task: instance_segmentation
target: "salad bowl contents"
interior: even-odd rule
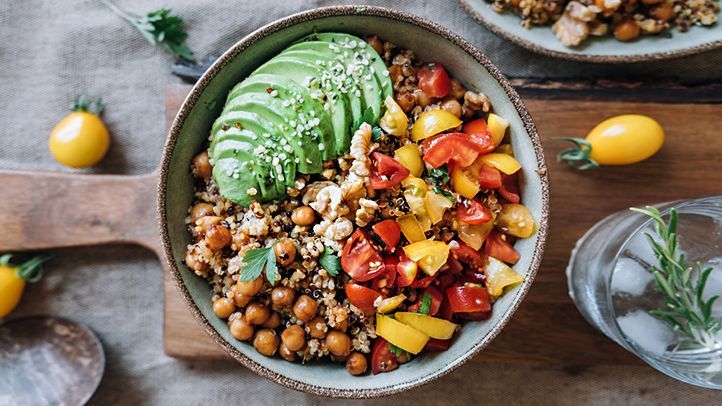
[[[225,74],[223,88],[201,81],[190,103],[203,104],[204,125],[195,125],[181,112],[168,142],[183,151],[164,158],[165,165],[178,168],[162,175],[161,192],[184,172],[187,196],[159,201],[166,249],[173,252],[176,279],[213,337],[243,363],[275,380],[295,388],[332,396],[360,397],[377,396],[411,388],[445,373],[485,346],[509,316],[534,277],[546,228],[546,180],[535,132],[517,98],[489,64],[477,73],[484,56],[472,54],[476,68],[467,68],[471,48],[459,38],[425,20],[380,8],[333,7],[299,15],[285,30],[282,46],[262,52],[243,75]],[[183,146],[179,136],[186,127],[206,133]],[[211,112],[203,96],[225,97],[225,104]],[[415,48],[419,36],[439,41],[433,50]],[[214,66],[204,78],[213,78]],[[249,45],[242,41],[235,51]],[[354,19],[338,18],[353,13]]]

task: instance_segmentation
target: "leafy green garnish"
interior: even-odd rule
[[[376,126],[375,125],[372,129],[372,135],[371,140],[375,142],[379,141],[382,135],[382,131],[380,127]]]
[[[76,112],[88,112],[98,116],[103,112],[104,106],[101,98],[90,97],[83,95],[78,95],[70,107],[70,110]]]
[[[266,277],[270,284],[274,285],[278,276],[278,272],[275,254],[272,245],[270,247],[250,250],[243,256],[243,261],[246,265],[241,270],[239,281],[251,281],[257,279],[265,269]]]
[[[398,347],[391,343],[389,343],[389,351],[396,355],[397,357],[402,355],[406,352],[404,350]]]
[[[370,125],[376,124],[372,122],[374,116],[374,112],[372,108],[368,106],[360,118],[353,123],[352,128],[352,133],[358,130],[362,123],[367,123]]]
[[[448,183],[450,178],[448,172],[446,168],[442,166],[442,167],[431,169],[429,172],[429,179],[432,184],[438,186],[444,185]]]
[[[155,45],[162,44],[173,56],[182,58],[188,61],[194,61],[194,57],[192,52],[185,44],[188,35],[183,28],[184,20],[180,17],[171,15],[171,9],[163,8],[147,13],[144,17],[129,13],[121,9],[109,0],[100,0],[110,9],[137,29],[140,33],[150,44]]]
[[[455,203],[455,200],[453,195],[449,192],[437,186],[436,185],[433,189],[435,193],[439,194],[445,197],[453,204]]]
[[[427,293],[425,294],[424,294],[421,300],[419,309],[418,313],[426,315],[430,315],[431,303],[431,295]]]
[[[43,269],[42,265],[52,257],[45,255],[38,255],[34,256],[22,263],[16,264],[10,263],[14,256],[11,252],[0,256],[0,265],[16,269],[16,272],[19,277],[29,283],[34,283],[40,280],[43,274]]]
[[[318,261],[330,276],[337,276],[340,270],[342,269],[341,266],[340,258],[325,246],[319,257]]]

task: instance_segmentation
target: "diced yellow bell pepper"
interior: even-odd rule
[[[403,249],[407,257],[414,261],[416,261],[421,269],[430,276],[434,275],[446,262],[451,248],[444,242],[432,240],[423,240],[407,245]]]
[[[412,143],[402,146],[395,151],[395,159],[399,161],[403,166],[407,168],[412,176],[417,177],[423,173],[424,165],[417,145]]]
[[[412,354],[418,354],[424,347],[429,340],[429,336],[419,331],[388,316],[377,314],[376,319],[376,331],[377,335],[385,339],[390,343]]]
[[[521,168],[521,164],[513,157],[509,155],[501,153],[491,153],[481,156],[479,158],[483,163],[491,166],[495,168],[508,175],[510,175],[516,172]]]
[[[472,178],[469,172],[462,168],[454,167],[450,174],[450,181],[455,191],[468,199],[473,199],[480,190],[480,187],[477,180]]]
[[[406,114],[391,96],[389,96],[383,101],[386,107],[386,111],[379,121],[379,126],[387,133],[397,136],[401,136],[406,133],[408,126],[408,118]]]
[[[422,227],[417,218],[414,214],[406,214],[397,218],[396,220],[402,232],[407,239],[409,241],[413,243],[419,241],[426,240],[425,234]]]
[[[480,250],[485,240],[494,227],[493,221],[489,221],[481,224],[472,225],[460,221],[457,231],[460,239],[472,248],[476,250]]]
[[[425,195],[424,199],[425,201],[425,206],[427,214],[433,225],[440,222],[443,218],[444,213],[446,209],[451,208],[453,205],[451,201],[442,195],[431,191],[428,191]]]
[[[400,294],[395,296],[381,300],[377,307],[377,312],[384,314],[392,312],[407,298],[404,294]]]
[[[493,113],[490,113],[488,117],[487,124],[488,129],[491,136],[493,140],[495,145],[498,146],[502,141],[505,135],[506,131],[509,126],[509,122],[508,121]]]
[[[424,139],[450,129],[458,127],[462,124],[461,120],[451,113],[445,110],[437,109],[424,112],[418,117],[412,128],[412,140],[417,142]]]
[[[419,313],[405,312],[399,312],[395,313],[395,319],[418,330],[432,338],[445,340],[451,338],[456,330],[457,325],[446,320]]]
[[[492,257],[488,257],[488,263],[485,271],[487,288],[491,296],[497,297],[501,295],[505,287],[523,282],[524,278],[513,269],[506,264]]]
[[[513,157],[515,156],[511,144],[500,144],[494,151],[494,152],[509,155]]]

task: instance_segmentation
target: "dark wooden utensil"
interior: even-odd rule
[[[61,405],[83,405],[90,399],[100,383],[105,368],[105,358],[101,343],[92,331],[80,324],[67,319],[50,316],[33,316],[8,321],[0,324],[0,404],[21,406],[42,404]]]

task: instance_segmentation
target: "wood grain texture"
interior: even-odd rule
[[[716,175],[721,168],[719,158],[722,154],[722,140],[712,122],[722,115],[722,104],[692,104],[551,100],[545,99],[525,99],[544,142],[552,189],[550,233],[541,269],[529,293],[508,325],[486,350],[479,354],[472,362],[499,362],[567,365],[642,364],[639,360],[599,333],[585,322],[568,297],[564,271],[573,245],[590,226],[612,212],[650,203],[722,194],[722,178]],[[557,136],[583,136],[598,122],[613,115],[632,112],[649,115],[659,120],[667,133],[667,140],[663,150],[650,160],[633,166],[610,168],[584,173],[570,171],[562,164],[555,163],[555,154],[568,145],[552,139]],[[222,358],[226,355],[199,329],[166,275],[165,342],[166,352],[171,356],[194,358]],[[184,88],[178,87],[168,93],[167,110],[175,111],[185,96]]]

